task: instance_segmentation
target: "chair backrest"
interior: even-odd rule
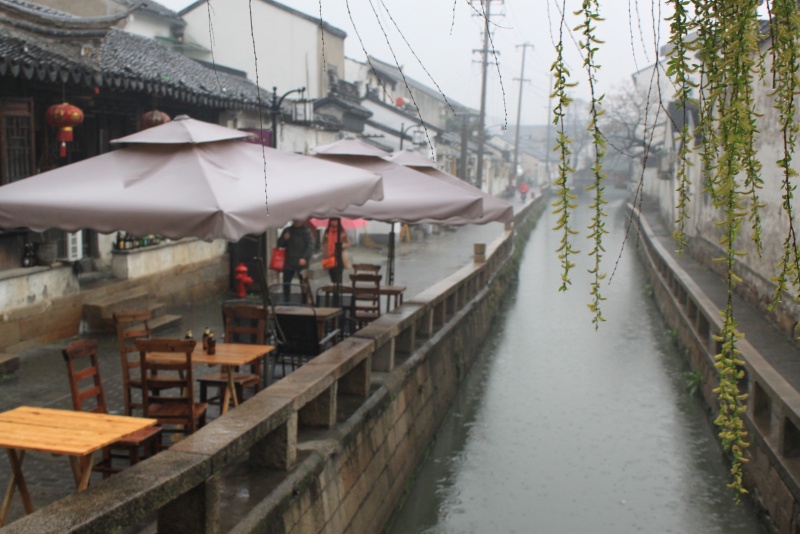
[[[268,314],[268,310],[262,306],[254,304],[240,303],[223,305],[223,316],[225,340],[229,342],[261,344],[265,344],[265,333]]]
[[[117,336],[122,368],[123,390],[126,414],[131,416],[133,408],[141,408],[142,404],[132,401],[131,383],[139,384],[139,374],[133,371],[140,366],[137,348],[133,343],[134,339],[151,338],[151,331],[148,321],[153,317],[150,310],[137,309],[117,312],[112,315],[116,326]]]
[[[359,274],[363,273],[372,274],[377,274],[380,272],[381,266],[377,264],[358,263],[352,265],[353,270],[354,274]]]
[[[290,354],[309,356],[316,356],[322,352],[319,342],[319,332],[316,315],[313,307],[303,307],[303,309],[308,310],[308,314],[302,315],[277,315],[276,320],[280,328],[281,337],[279,346],[282,352]]]
[[[353,315],[356,321],[361,323],[370,321],[376,319],[381,316],[380,305],[380,283],[382,276],[378,274],[358,273],[352,273],[350,277],[352,285],[352,305]]]
[[[99,371],[97,351],[97,342],[93,340],[76,340],[61,351],[67,367],[73,407],[74,411],[86,411],[100,413],[107,413],[107,407]],[[93,399],[93,406],[88,407],[83,404]]]
[[[226,342],[247,343],[262,345],[266,344],[266,330],[269,311],[261,305],[242,303],[223,305],[224,338]],[[257,359],[250,366],[253,374],[262,376],[262,359]]]
[[[140,356],[143,409],[145,417],[157,417],[162,424],[187,425],[187,433],[193,433],[197,428],[193,415],[194,397],[194,382],[192,368],[192,354],[197,342],[191,339],[177,339],[155,338],[153,339],[138,339],[134,342]],[[174,358],[163,361],[152,357],[152,353],[175,354]]]

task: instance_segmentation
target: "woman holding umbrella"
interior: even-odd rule
[[[340,218],[330,218],[323,236],[322,247],[325,255],[323,261],[323,267],[327,269],[332,283],[339,284],[342,282],[342,273],[348,262],[344,253],[344,249],[349,247],[351,244],[347,231],[343,229]],[[338,261],[336,248],[339,243],[341,244],[340,252],[342,261]]]

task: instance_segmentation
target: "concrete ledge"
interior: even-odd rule
[[[82,492],[71,495],[12,523],[3,529],[4,534],[57,534],[67,532],[113,532],[118,530],[120,525],[132,525],[147,518],[149,510],[156,510],[205,481],[212,473],[210,459],[205,456],[183,453],[167,450],[116,475],[92,486]]]
[[[288,421],[294,412],[294,408],[288,399],[267,395],[267,390],[263,390],[232,411],[199,430],[194,434],[173,445],[169,450],[177,452],[209,456],[212,462],[212,469],[216,472],[232,462],[236,458],[246,452],[270,433]]]

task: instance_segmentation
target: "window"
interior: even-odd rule
[[[0,163],[0,183],[5,184],[31,176],[34,172],[34,156],[33,119],[32,114],[33,104],[31,99],[8,99],[0,101]]]

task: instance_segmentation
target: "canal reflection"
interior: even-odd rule
[[[486,343],[486,357],[477,363],[444,424],[404,503],[395,511],[387,534],[430,533],[766,533],[748,500],[737,506],[727,487],[728,471],[703,403],[686,392],[688,367],[650,298],[642,267],[635,256],[635,241],[628,241],[611,284],[603,283],[605,323],[595,332],[588,309],[588,242],[580,236],[575,245],[584,252],[573,272],[573,287],[567,293],[558,293],[561,272],[555,252],[560,236],[552,231],[554,217],[546,212],[525,249],[517,295],[497,322],[497,330]],[[610,234],[605,238],[607,273],[613,268],[625,229],[624,198],[618,197],[607,206]],[[584,230],[589,221],[585,204],[574,227]]]

